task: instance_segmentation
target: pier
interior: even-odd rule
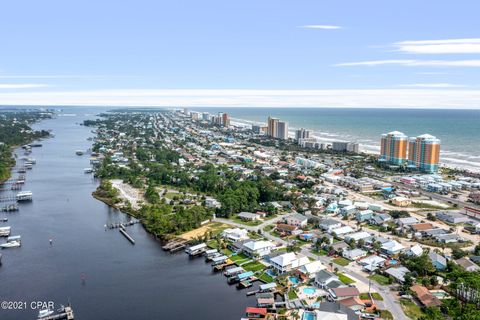
[[[124,228],[121,227],[119,230],[121,234],[125,236],[127,239],[128,240],[134,245],[135,244],[135,240],[126,232]]]

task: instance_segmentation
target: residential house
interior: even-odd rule
[[[405,248],[404,246],[395,240],[391,240],[391,241],[386,242],[381,245],[381,251],[388,255],[394,255],[398,254],[404,250]]]
[[[337,236],[337,237],[341,237],[342,236],[353,232],[355,230],[349,226],[344,226],[342,227],[336,228],[332,230],[331,229],[331,233]]]
[[[318,272],[325,269],[326,267],[320,261],[316,260],[306,264],[297,269],[297,273],[299,274],[301,278],[305,280],[314,278]]]
[[[407,207],[411,205],[412,203],[413,202],[409,199],[405,197],[398,196],[396,197],[395,197],[390,200],[393,205],[400,207]]]
[[[417,284],[415,284],[410,288],[415,295],[424,307],[437,307],[441,305],[442,304],[440,300],[434,295],[425,287]]]
[[[469,259],[466,258],[456,259],[455,262],[456,264],[461,266],[467,271],[476,271],[480,270],[480,266],[479,266],[473,262]]]
[[[277,224],[275,228],[275,230],[279,233],[283,235],[290,235],[295,234],[297,230],[301,233],[301,229],[300,231],[297,226],[290,225],[286,224]]]
[[[261,308],[251,307],[247,307],[245,311],[246,313],[246,317],[250,319],[252,318],[257,319],[262,319],[266,317],[267,313],[267,308]]]
[[[349,287],[340,287],[327,290],[333,300],[340,300],[348,298],[357,297],[358,297],[360,293],[358,289],[355,287],[351,287],[347,286]]]
[[[386,273],[394,278],[397,282],[402,283],[405,281],[405,275],[410,272],[406,267],[405,267],[402,266],[397,268],[393,267],[388,269],[384,272]]]
[[[336,275],[324,269],[318,272],[315,276],[315,284],[320,288],[324,289],[328,288],[329,283],[334,282],[334,281],[340,284],[340,285],[344,285],[343,284]]]
[[[333,219],[325,219],[321,221],[320,222],[319,227],[323,230],[324,230],[330,233],[332,230],[338,228],[342,226],[341,222],[338,221]]]
[[[365,271],[370,272],[375,270],[383,266],[384,266],[386,259],[382,257],[375,255],[371,255],[369,256],[364,258],[356,262],[362,266]]]
[[[355,241],[363,240],[372,236],[371,235],[369,232],[364,231],[360,231],[358,232],[357,232],[349,234],[345,237],[345,241],[349,242],[350,241],[353,239]]]
[[[364,257],[367,255],[367,252],[363,250],[356,248],[354,249],[348,250],[344,250],[342,254],[343,257],[350,260],[354,261]]]
[[[253,221],[258,220],[261,218],[256,214],[248,212],[241,212],[237,214],[237,217],[241,219],[241,220],[248,221]]]
[[[406,227],[410,225],[415,224],[419,222],[415,217],[404,217],[406,218],[401,218],[397,219],[397,224],[402,227]]]
[[[443,212],[438,212],[436,213],[436,217],[441,220],[452,224],[464,223],[468,221],[469,217],[468,216],[463,214],[458,211],[447,211]]]
[[[373,214],[373,211],[368,209],[366,210],[358,211],[356,214],[356,220],[360,222],[368,221],[368,220],[372,218]]]
[[[293,226],[299,227],[301,228],[306,226],[307,225],[308,219],[305,215],[298,214],[294,214],[285,218],[287,224]]]
[[[247,242],[243,244],[243,253],[250,257],[262,257],[269,254],[275,247],[275,244],[269,241],[259,240],[261,241],[253,240]]]
[[[307,257],[302,255],[298,255],[293,252],[288,252],[270,259],[270,262],[277,274],[282,274],[298,268],[305,265],[311,261]]]
[[[236,228],[230,228],[222,231],[221,235],[222,237],[234,242],[236,241],[249,239],[248,232],[246,229]]]
[[[447,266],[447,261],[445,257],[433,251],[428,252],[428,256],[430,259],[434,267],[438,270],[445,270]]]
[[[423,254],[423,250],[421,246],[417,244],[411,247],[406,251],[406,255],[411,256],[416,256],[418,257],[422,255]]]

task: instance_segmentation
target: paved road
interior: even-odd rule
[[[388,286],[382,286],[371,280],[371,288],[382,296],[385,309],[390,311],[395,319],[400,320],[410,320],[405,314],[398,301],[393,296]],[[220,218],[216,218],[215,221],[246,229],[253,232],[260,230],[283,219],[289,215],[283,215],[272,219],[268,220],[257,226],[249,226],[226,219]],[[367,284],[369,283],[369,279],[362,274],[352,269],[335,265],[341,272],[352,275],[359,280]],[[300,251],[304,255],[320,261],[324,264],[328,266],[331,260],[328,256],[319,256],[304,248]],[[280,238],[274,236],[267,232],[262,232],[263,237],[287,246],[288,242]]]

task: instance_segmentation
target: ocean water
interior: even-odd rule
[[[476,171],[480,171],[480,110],[406,109],[369,109],[325,108],[191,108],[191,110],[215,114],[220,111],[229,113],[234,124],[265,124],[269,115],[288,122],[291,135],[296,128],[306,128],[312,130],[314,136],[325,142],[338,141],[352,141],[359,142],[361,150],[368,152],[379,152],[381,134],[396,130],[400,131],[409,136],[415,136],[425,133],[431,134],[442,140],[441,151],[441,160],[442,164]]]

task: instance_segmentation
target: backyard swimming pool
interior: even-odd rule
[[[290,278],[289,276],[289,280],[294,284],[297,285],[299,282],[299,280],[295,277],[291,276]]]
[[[303,288],[303,292],[308,295],[312,295],[315,294],[316,290],[315,288],[311,287],[305,287],[307,288]]]
[[[305,312],[303,315],[302,320],[315,320],[315,314],[311,312]]]

